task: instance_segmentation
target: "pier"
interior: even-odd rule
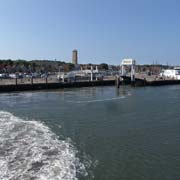
[[[109,86],[114,85],[114,80],[95,81],[86,81],[68,82],[48,82],[47,78],[45,81],[46,82],[37,82],[32,83],[32,81],[29,83],[22,83],[18,84],[16,79],[16,83],[12,84],[6,84],[0,85],[0,91],[1,93],[4,92],[28,91],[43,90],[59,89],[68,88],[88,87],[97,86]]]
[[[0,93],[7,92],[29,91],[42,90],[60,89],[67,88],[75,88],[84,87],[103,86],[115,86],[119,88],[123,85],[132,85],[135,87],[149,86],[153,86],[172,85],[180,84],[180,80],[166,79],[160,80],[162,79],[155,79],[151,78],[147,79],[139,78],[135,78],[135,80],[133,84],[132,84],[131,79],[131,77],[126,76],[122,76],[119,78],[113,78],[105,80],[82,81],[67,82],[63,82],[53,81],[50,79],[44,78],[46,79],[40,80],[42,81],[35,79],[30,79],[26,81],[22,81],[21,79],[13,79],[10,81],[5,79],[1,80],[0,81]],[[118,81],[120,82],[118,84],[117,80]]]

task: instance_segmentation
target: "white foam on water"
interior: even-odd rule
[[[82,164],[77,156],[77,151],[76,149],[69,140],[59,140],[57,136],[46,126],[40,122],[36,121],[25,121],[19,118],[8,112],[0,111],[0,180],[77,180],[79,175],[87,176],[87,172],[85,167],[83,163]]]

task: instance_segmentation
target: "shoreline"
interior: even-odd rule
[[[90,87],[99,86],[115,86],[115,80],[104,80],[100,81],[86,81],[70,82],[66,83],[58,82],[39,83],[27,84],[12,84],[0,85],[0,93],[16,92],[25,91],[47,90],[70,88]],[[176,85],[180,84],[180,80],[163,80],[147,81],[138,79],[133,83],[132,83],[129,81],[128,80],[119,82],[121,89],[121,86],[126,85],[131,85],[135,87],[155,86],[172,85]]]

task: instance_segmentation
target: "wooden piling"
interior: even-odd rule
[[[18,82],[17,84],[17,78],[15,78],[15,84],[17,87]]]
[[[116,76],[115,80],[115,84],[118,89],[120,86],[120,80],[119,76]]]
[[[45,78],[46,82],[46,88],[48,88],[47,83],[48,85],[48,78],[47,77]]]
[[[31,85],[33,85],[33,77],[31,77]]]

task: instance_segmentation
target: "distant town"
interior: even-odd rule
[[[71,87],[77,87],[107,85],[111,85],[115,84],[119,89],[119,84],[134,84],[139,86],[146,85],[156,85],[175,84],[180,83],[180,67],[175,67],[167,65],[156,64],[146,65],[138,65],[137,61],[133,59],[126,59],[120,60],[119,65],[113,65],[105,63],[97,64],[78,64],[78,52],[76,49],[72,51],[72,58],[71,62],[60,61],[56,60],[34,60],[30,61],[24,60],[0,60],[0,91],[9,91],[39,89],[45,89]]]
[[[81,70],[90,70],[92,66],[100,71],[105,71],[108,73],[119,72],[121,69],[121,60],[119,61],[119,65],[113,65],[105,63],[97,64],[78,64],[78,54],[77,50],[73,50],[72,55],[72,61],[70,62],[61,61],[57,60],[31,60],[29,61],[25,60],[21,60],[1,59],[0,62],[0,78],[13,78],[34,77],[43,77],[49,74],[52,74],[60,72],[67,72]],[[138,73],[145,73],[149,75],[156,75],[160,74],[162,70],[167,69],[173,69],[173,66],[157,64],[146,64],[144,65],[136,65],[135,70]],[[126,67],[127,71],[129,71],[129,67]]]

